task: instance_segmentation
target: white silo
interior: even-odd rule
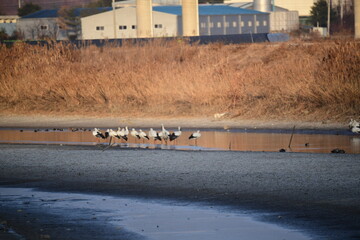
[[[253,9],[258,11],[265,12],[271,12],[272,10],[272,5],[271,0],[254,0],[253,5]]]
[[[137,37],[140,38],[146,38],[153,37],[152,18],[152,0],[136,0],[136,9],[137,29]]]
[[[182,0],[182,18],[183,36],[199,36],[199,20],[198,5],[198,1],[196,0]]]

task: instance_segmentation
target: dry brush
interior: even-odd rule
[[[47,46],[34,46],[19,42],[10,48],[0,45],[0,108],[3,113],[24,114],[70,114],[126,116],[178,117],[187,116],[211,116],[217,112],[229,112],[231,117],[254,118],[265,118],[317,120],[327,119],[344,120],[359,114],[360,110],[360,43],[355,41],[331,41],[312,43],[295,42],[276,44],[265,43],[261,44],[226,45],[219,43],[204,45],[191,44],[181,41],[164,41],[160,39],[143,44],[126,43],[121,46],[108,44],[103,47],[85,46],[79,49],[64,43],[51,43]]]

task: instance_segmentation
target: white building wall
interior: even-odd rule
[[[48,38],[59,40],[67,40],[67,37],[65,31],[61,31],[58,26],[56,18],[20,18],[17,22],[17,31],[19,32],[24,36],[25,40],[37,40],[41,39]]]
[[[180,35],[179,30],[181,27],[181,20],[180,22],[178,16],[164,13],[160,12],[153,11],[153,19],[154,37],[173,37],[178,36]],[[161,27],[158,26],[161,24]]]
[[[114,37],[113,11],[110,11],[82,18],[81,19],[82,35],[82,39],[113,39]],[[136,23],[136,8],[132,7],[128,7],[126,8],[115,9],[115,18],[116,26],[115,24],[116,34],[117,38],[137,38]],[[163,37],[178,36],[178,19],[176,15],[172,15],[159,12],[153,11],[153,31],[154,37]]]
[[[286,12],[271,12],[270,15],[270,31],[274,32],[283,31],[287,32],[299,29],[299,16],[297,11],[290,11]]]

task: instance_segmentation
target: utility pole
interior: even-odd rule
[[[355,37],[356,39],[360,39],[360,2],[359,0],[355,0],[354,3],[354,16],[355,20],[354,18],[355,24]]]
[[[343,4],[344,6],[344,0],[339,0],[340,2],[340,14],[341,26],[343,26],[343,21],[344,9]]]
[[[117,36],[116,31],[117,33],[116,24],[116,20],[115,5],[115,0],[112,0],[113,15],[113,19],[114,33],[114,39],[117,39]]]
[[[330,37],[330,18],[331,4],[331,0],[328,0],[327,2],[328,6],[327,19],[327,36]]]

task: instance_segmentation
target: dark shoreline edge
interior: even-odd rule
[[[125,184],[114,181],[109,182],[96,175],[94,180],[84,179],[67,171],[66,175],[70,174],[72,179],[68,180],[53,178],[48,173],[37,178],[31,170],[27,171],[28,175],[23,172],[16,177],[10,176],[4,178],[5,174],[0,169],[0,185],[15,187],[30,187],[42,189],[46,191],[57,191],[89,193],[147,198],[160,198],[196,202],[203,204],[215,204],[249,211],[255,213],[262,213],[262,220],[287,226],[303,229],[317,237],[313,239],[360,239],[360,208],[357,204],[359,200],[359,185],[348,186],[347,192],[352,189],[354,193],[350,195],[354,198],[350,205],[342,203],[343,198],[338,185],[332,192],[326,192],[332,199],[327,202],[321,202],[318,197],[310,197],[304,196],[315,194],[314,189],[304,191],[296,186],[293,190],[298,191],[297,194],[285,189],[283,191],[278,189],[274,192],[254,191],[241,187],[229,190],[219,187],[211,188],[211,178],[217,174],[209,170],[209,175],[204,175],[202,179],[204,187],[188,186],[181,184],[175,186],[156,180],[152,183],[146,182],[147,178],[133,179],[137,174],[146,174],[146,167],[138,172],[127,168],[128,176],[124,177],[118,177],[118,180],[130,179],[130,183]],[[359,168],[359,162],[355,156],[346,155],[338,156],[332,156],[328,154],[304,154],[286,153],[286,157],[308,162],[306,157],[324,158],[321,162],[330,160],[330,164],[345,159],[347,163],[354,163],[356,168]],[[26,148],[25,151],[34,151],[41,149],[52,152],[59,152],[55,146],[34,146],[0,145],[0,149],[12,148],[13,150]],[[225,154],[231,156],[247,155],[248,158],[267,157],[277,160],[284,154],[272,153],[238,152]],[[187,177],[196,178],[196,173],[201,173],[202,169],[197,167],[194,172],[190,171],[186,174],[165,175],[161,180],[168,180],[172,177]],[[92,149],[69,146],[65,146],[66,151],[83,151],[92,153]],[[141,156],[144,151],[136,149],[122,150],[131,156],[135,153],[135,158]],[[209,156],[208,154],[223,155],[223,152],[202,152],[195,155],[202,154]],[[283,176],[279,176],[281,181],[285,180],[293,173],[290,171]],[[172,150],[159,151],[167,156],[173,155]],[[113,156],[120,152],[112,150],[106,155]],[[248,181],[254,180],[253,176],[242,179]],[[226,183],[231,184],[231,179],[226,178]],[[179,153],[189,156],[192,152]],[[158,150],[146,150],[154,153]],[[267,173],[259,172],[260,176]],[[286,196],[287,191],[292,197]],[[346,201],[350,196],[344,196]],[[304,171],[299,167],[297,171]],[[259,186],[266,183],[261,182]],[[161,170],[160,166],[155,166]],[[280,183],[280,187],[285,183]],[[358,178],[358,175],[353,177]]]

